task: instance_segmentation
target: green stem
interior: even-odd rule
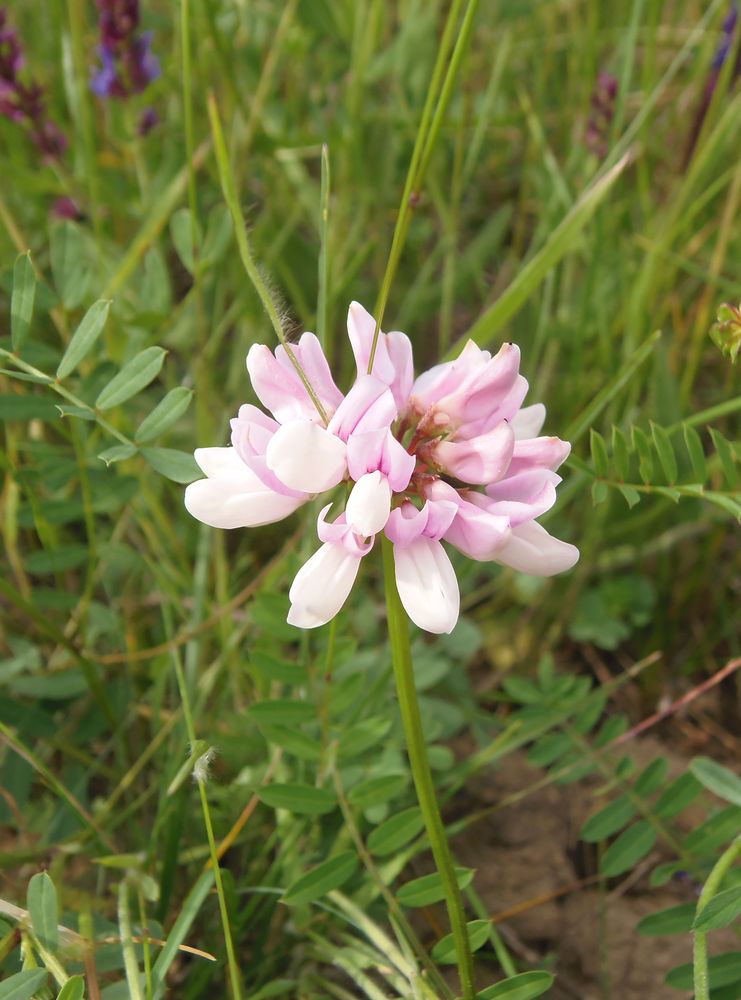
[[[234,225],[235,236],[243,266],[254,287],[267,314],[272,326],[290,361],[302,382],[312,402],[326,426],[328,418],[324,409],[283,330],[280,317],[266,284],[253,257],[237,192],[236,184],[229,158],[218,108],[214,94],[208,93],[208,110],[222,191]]]
[[[697,903],[695,921],[700,916],[705,907],[717,893],[718,888],[730,868],[741,855],[741,833],[736,838],[721,856],[711,871],[706,881]],[[694,930],[694,994],[695,1000],[709,1000],[710,995],[709,986],[707,938],[707,932]]]
[[[414,677],[407,617],[400,600],[396,584],[392,544],[384,537],[383,542],[384,574],[389,632],[397,691],[413,778],[434,858],[443,886],[455,947],[464,1000],[474,1000],[476,994],[473,975],[473,963],[462,900],[455,874],[451,855],[438,805],[427,753]]]

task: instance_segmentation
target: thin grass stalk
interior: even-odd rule
[[[219,112],[214,93],[208,93],[208,111],[214,143],[220,181],[224,197],[231,215],[240,256],[245,270],[257,293],[279,340],[325,425],[329,422],[327,415],[284,333],[279,315],[266,284],[253,258],[247,234],[247,230],[239,203],[234,176],[231,166],[225,141]]]
[[[464,1000],[474,1000],[476,994],[474,985],[473,962],[462,899],[455,873],[451,854],[438,804],[427,754],[414,676],[407,617],[400,600],[396,584],[392,543],[383,537],[384,577],[389,631],[394,671],[400,708],[413,778],[435,862],[443,885],[455,948]]]
[[[740,833],[718,860],[708,876],[697,903],[695,922],[711,899],[717,894],[717,890],[726,874],[735,862],[741,855],[741,835]],[[693,973],[694,995],[695,1000],[710,1000],[707,939],[707,932],[694,930],[693,965]]]
[[[388,298],[411,220],[412,194],[420,187],[424,174],[421,164],[429,161],[439,129],[434,130],[430,124],[433,120],[433,110],[440,91],[441,95],[435,115],[435,121],[441,121],[452,89],[451,74],[448,70],[449,87],[443,83],[443,74],[447,57],[453,42],[459,13],[464,0],[454,0],[445,25],[422,114],[403,191],[387,264],[375,310],[376,324],[368,365],[368,374],[372,373],[378,339]],[[466,19],[472,6],[475,10],[478,0],[469,0],[469,10],[466,15]],[[451,66],[457,67],[460,61],[454,58]]]

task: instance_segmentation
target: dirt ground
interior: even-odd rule
[[[675,880],[660,889],[651,889],[647,876],[657,861],[671,860],[658,846],[637,870],[611,882],[601,893],[596,881],[597,859],[594,847],[579,840],[581,824],[597,808],[594,791],[599,782],[590,779],[568,785],[551,785],[513,805],[496,811],[456,838],[453,845],[457,863],[477,869],[474,884],[490,915],[502,915],[497,925],[513,956],[527,969],[528,963],[557,972],[557,983],[548,996],[584,1000],[680,1000],[690,996],[664,985],[664,976],[672,967],[692,960],[691,936],[645,937],[634,932],[640,918],[666,907],[696,900],[697,888],[685,880]],[[509,756],[503,765],[470,783],[465,800],[456,802],[461,816],[493,804],[542,777],[543,772],[530,767],[524,754]],[[660,754],[669,759],[671,778],[685,769],[687,760],[649,736],[628,749],[642,766]],[[738,938],[731,929],[711,936],[711,952],[738,947]],[[689,810],[681,821],[690,829],[703,815]],[[480,988],[492,982],[491,968],[480,966]]]

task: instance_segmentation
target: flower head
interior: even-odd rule
[[[273,416],[248,403],[232,422],[232,447],[198,449],[194,456],[207,477],[186,487],[185,504],[191,515],[215,527],[258,526],[283,519],[312,497],[345,484],[345,510],[330,522],[331,502],[322,509],[318,522],[319,549],[299,571],[290,590],[289,622],[304,629],[323,625],[338,613],[350,592],[362,560],[382,531],[393,544],[398,593],[410,618],[422,629],[436,633],[453,631],[459,612],[459,590],[454,570],[442,541],[477,561],[493,561],[534,575],[547,576],[572,568],[578,558],[578,549],[549,535],[536,519],[556,502],[557,469],[569,454],[569,443],[539,434],[546,416],[542,404],[522,406],[529,384],[519,372],[520,351],[506,343],[495,356],[469,341],[455,361],[443,363],[414,379],[411,343],[403,332],[379,333],[372,372],[367,372],[376,322],[358,303],[351,303],[347,327],[359,374],[346,396],[337,388],[317,338],[306,332],[291,350],[313,391],[314,401],[285,348],[251,347],[246,364],[258,399]]]
[[[60,159],[67,146],[67,140],[55,123],[48,118],[44,97],[44,88],[34,80],[24,82],[19,76],[25,64],[25,57],[16,31],[8,26],[6,9],[0,6],[0,114],[24,127],[33,142],[46,160]]]
[[[113,97],[123,99],[142,91],[161,74],[159,62],[152,52],[152,32],[138,32],[140,14],[138,0],[97,0],[99,11],[99,23],[100,43],[96,51],[102,65],[92,75],[90,85],[93,92],[101,98]]]

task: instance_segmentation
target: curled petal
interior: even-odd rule
[[[562,480],[557,474],[547,469],[536,468],[505,479],[486,488],[486,495],[477,494],[471,496],[471,501],[490,513],[508,517],[513,527],[519,524],[539,517],[554,505],[556,498],[556,485]]]
[[[401,492],[406,489],[417,461],[387,429],[381,428],[377,430],[351,434],[347,443],[347,459],[350,476],[357,481],[368,472],[380,470],[388,480],[393,492]]]
[[[265,456],[268,468],[289,488],[310,493],[318,493],[337,485],[343,478],[346,472],[346,447],[343,441],[322,427],[308,420],[287,422],[275,434],[268,445]]]
[[[461,481],[474,484],[485,484],[498,481],[505,475],[513,454],[515,443],[514,431],[506,421],[502,421],[499,425],[488,433],[465,441],[445,440],[436,444],[432,450],[433,459],[444,470]]]
[[[287,619],[289,623],[301,628],[314,628],[327,623],[339,612],[349,594],[358,573],[361,557],[350,555],[342,544],[325,543],[299,570],[289,591],[291,605]]]
[[[194,453],[194,459],[206,476],[210,478],[231,479],[249,479],[249,471],[235,449],[230,447],[211,447],[196,449]]]
[[[411,620],[422,629],[436,634],[452,632],[459,614],[460,599],[457,579],[450,560],[439,541],[425,537],[420,537],[408,546],[394,546],[395,577],[400,599]]]
[[[327,521],[326,516],[332,505],[328,504],[320,512],[317,522],[317,533],[321,541],[333,544],[342,544],[348,553],[359,558],[367,554],[373,546],[373,539],[366,541],[364,536],[359,535],[347,522],[345,513],[341,514],[334,522]]]
[[[379,470],[363,475],[355,484],[347,501],[345,513],[347,524],[360,535],[366,537],[374,535],[383,529],[389,517],[391,500],[391,490],[388,480]]]
[[[520,409],[522,403],[527,394],[529,386],[527,381],[523,376],[518,374],[510,390],[505,394],[494,408],[483,416],[463,423],[456,429],[456,439],[467,439],[485,434],[494,428],[503,420],[511,422],[515,420]],[[519,436],[515,430],[515,439]]]
[[[411,544],[422,536],[437,540],[447,531],[457,512],[457,504],[451,500],[441,499],[428,499],[421,510],[417,510],[412,503],[406,501],[392,511],[385,527],[385,535],[398,547],[404,547]]]
[[[541,525],[534,521],[529,521],[514,528],[510,537],[496,555],[496,561],[521,572],[544,577],[557,574],[573,567],[579,558],[579,551],[575,546],[557,539],[549,534]]]
[[[498,552],[510,536],[510,522],[508,517],[490,513],[472,503],[464,501],[458,509],[457,515],[443,537],[451,544],[466,556],[477,561],[489,561],[497,557]]]
[[[357,380],[334,414],[327,429],[346,442],[352,433],[361,433],[381,428],[388,429],[397,415],[395,403],[390,389],[379,379],[372,375],[362,375]]]

